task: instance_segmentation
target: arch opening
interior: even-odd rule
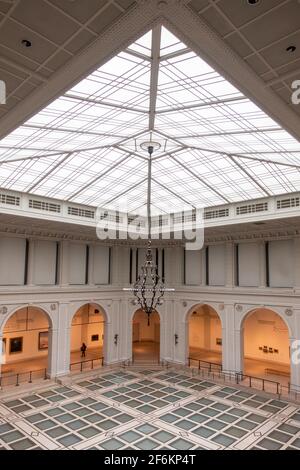
[[[52,326],[50,318],[44,310],[38,307],[28,306],[19,309],[10,316],[3,327],[2,333],[3,337],[2,342],[2,354],[1,373],[3,377],[16,374],[41,371],[46,369],[50,371],[51,350],[52,346],[49,340],[49,330]]]
[[[243,370],[245,374],[264,378],[286,384],[290,381],[290,344],[288,327],[282,317],[272,310],[264,308],[260,308],[252,311],[247,315],[243,321],[241,334],[243,342],[242,354]]]
[[[220,317],[212,307],[206,304],[200,304],[193,307],[188,315],[187,328],[187,356],[190,360],[191,365],[193,365],[193,359],[203,361],[222,366],[222,326]]]
[[[150,317],[150,323],[148,326],[148,318],[145,312],[140,309],[134,313],[132,320],[132,361],[135,363],[141,362],[152,363],[159,363],[160,359],[160,316],[157,311],[153,312]]]
[[[99,360],[99,364],[101,363],[105,353],[105,323],[106,318],[103,309],[98,304],[88,303],[81,306],[75,313],[72,319],[71,327],[70,348],[70,363],[73,370],[78,365],[80,369],[80,362],[94,360]]]

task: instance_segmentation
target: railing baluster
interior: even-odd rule
[[[16,374],[16,386],[19,386],[19,374]]]
[[[32,383],[32,371],[30,371],[29,376],[29,383]]]

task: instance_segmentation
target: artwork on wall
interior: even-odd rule
[[[39,332],[38,347],[39,350],[44,350],[48,349],[48,331],[44,332]]]
[[[263,346],[259,346],[259,350],[264,352],[265,353],[277,353],[278,355],[279,351],[279,350],[272,347],[269,347],[265,345]]]
[[[220,345],[221,347],[222,343],[222,338],[216,338],[216,345]]]
[[[23,337],[16,337],[10,339],[10,346],[9,350],[10,354],[23,352],[22,351],[23,349]]]
[[[99,335],[97,334],[95,334],[91,336],[91,341],[99,341]]]

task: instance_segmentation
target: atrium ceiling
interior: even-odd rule
[[[297,110],[283,102],[286,89],[291,92],[289,79],[294,75],[284,69],[284,78],[280,80],[275,68],[257,76],[249,66],[256,56],[266,56],[265,47],[257,53],[251,52],[245,58],[252,84],[244,84],[238,74],[234,77],[219,64],[217,49],[215,58],[196,47],[183,15],[181,28],[166,20],[169,6],[188,14],[202,29],[208,42],[221,40],[226,52],[238,63],[235,38],[257,21],[261,23],[270,12],[280,14],[280,3],[300,11],[299,2],[271,2],[274,8],[256,10],[244,1],[234,2],[245,6],[244,18],[226,10],[225,1],[161,2],[147,2],[163,10],[153,22],[154,12],[144,2],[116,1],[92,1],[84,19],[77,0],[61,2],[42,0],[44,19],[53,10],[75,24],[68,37],[60,38],[62,24],[57,26],[57,35],[44,29],[39,31],[39,42],[44,35],[58,47],[67,65],[62,69],[66,82],[49,92],[60,72],[50,71],[48,56],[31,59],[32,71],[28,73],[29,59],[12,49],[12,45],[0,45],[7,56],[9,50],[13,53],[3,61],[12,73],[13,63],[19,67],[19,74],[28,74],[8,94],[7,106],[1,106],[2,139],[0,143],[0,187],[7,189],[88,205],[135,212],[146,208],[148,155],[141,147],[142,142],[152,139],[160,144],[160,149],[153,154],[152,189],[153,212],[171,212],[181,206],[205,207],[300,191],[300,121]],[[112,7],[118,10],[110,23],[123,21],[128,30],[136,9],[136,23],[141,32],[131,41],[129,31],[123,43],[94,63],[85,61],[79,78],[68,75],[66,50],[73,47],[69,59],[82,59],[81,51],[89,51],[102,31],[97,20],[101,8],[101,21]],[[0,34],[5,25],[20,25],[25,14],[28,30],[33,38],[33,24],[29,26],[22,2],[0,1]],[[199,23],[201,14],[207,24],[220,16],[233,26],[217,33]],[[86,34],[86,43],[77,48],[70,46],[80,33]],[[255,80],[271,81],[267,92],[258,86],[255,97]],[[36,90],[23,101],[22,91],[26,83]],[[216,30],[222,24],[220,20],[211,26]],[[36,2],[28,0],[32,9]],[[37,95],[44,92],[43,101]],[[289,34],[281,35],[290,41]],[[34,69],[34,61],[41,66]],[[255,39],[253,34],[246,42]],[[11,83],[7,74],[6,83]],[[230,41],[232,50],[227,49]]]

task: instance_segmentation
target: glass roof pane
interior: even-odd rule
[[[170,208],[185,202],[195,206],[210,206],[300,190],[300,144],[271,118],[162,25],[161,30],[160,57],[158,70],[152,43],[152,30],[145,34],[127,49],[102,65],[11,133],[0,142],[0,187],[96,206],[101,205],[113,208],[126,202],[130,210],[145,209],[148,153],[139,146],[146,140],[156,140],[162,147],[153,155],[153,211],[169,212]]]

